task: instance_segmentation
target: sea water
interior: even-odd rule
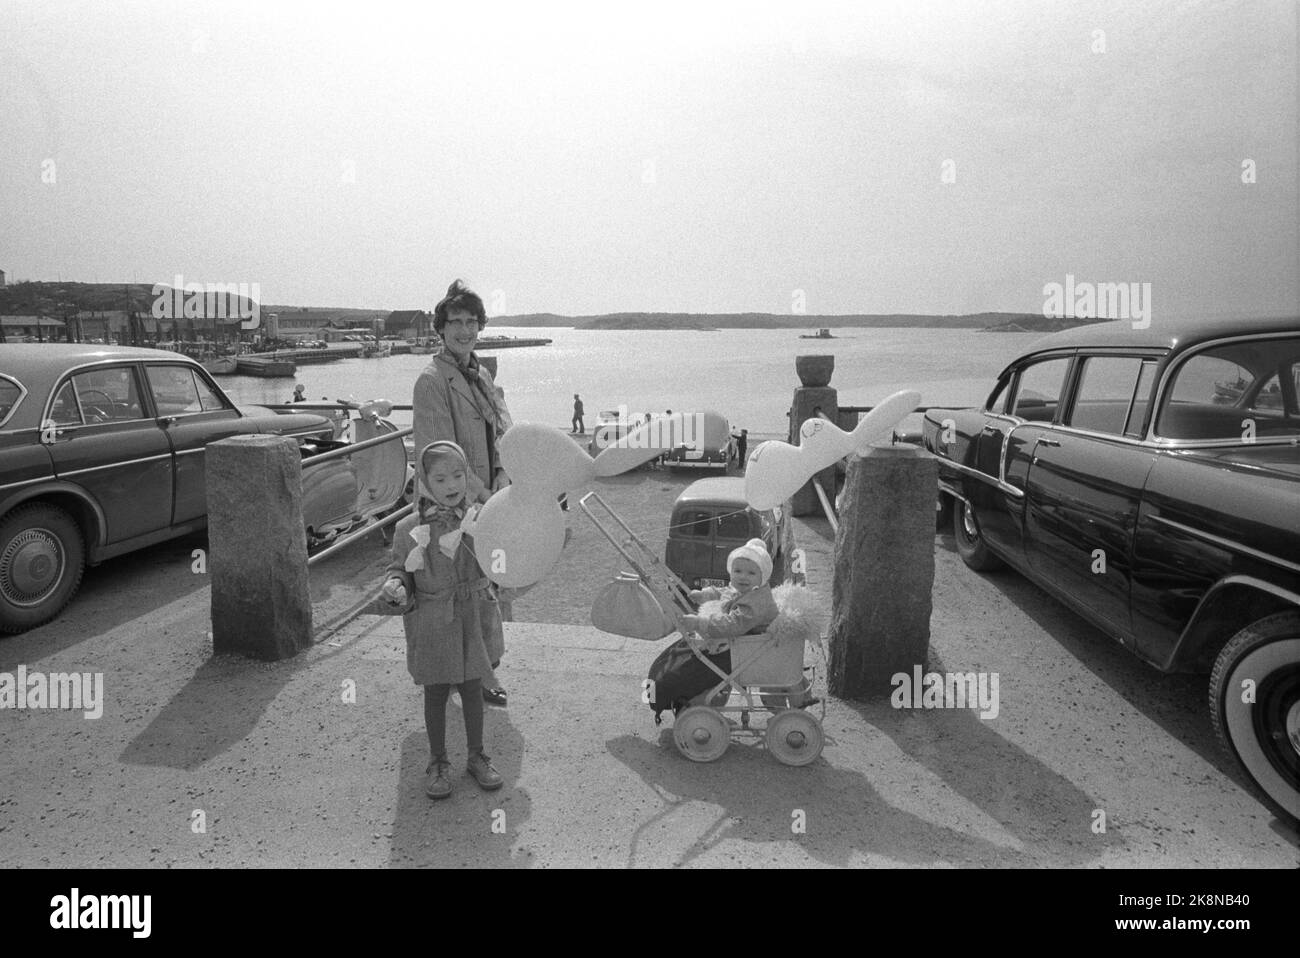
[[[489,325],[489,333],[553,339],[552,345],[483,351],[479,355],[498,357],[498,377],[513,419],[569,427],[575,392],[583,397],[586,429],[591,430],[599,412],[625,406],[630,415],[714,409],[727,417],[734,429],[745,428],[755,433],[784,434],[793,391],[798,385],[795,355],[834,355],[835,366],[830,385],[838,390],[840,406],[870,405],[902,388],[919,389],[924,405],[967,406],[983,402],[998,372],[1038,334],[986,333],[965,329],[834,329],[831,340],[800,339],[801,330],[585,330],[569,328],[512,328]],[[295,382],[304,383],[308,399],[385,399],[409,405],[415,379],[432,358],[426,355],[402,355],[383,358],[342,360],[299,368],[293,380],[232,376],[218,380],[237,403],[284,402],[290,400]],[[393,421],[409,425],[410,413],[396,412]]]

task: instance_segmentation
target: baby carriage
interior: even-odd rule
[[[731,670],[725,670],[704,654],[704,642],[694,633],[684,635],[693,656],[715,674],[719,681],[677,712],[672,729],[674,744],[686,758],[699,762],[713,762],[724,754],[732,739],[762,738],[768,751],[784,764],[798,767],[815,761],[823,749],[825,702],[811,697],[816,668],[804,666],[805,641],[813,641],[825,661],[819,630],[810,627],[791,597],[800,586],[782,586],[773,591],[780,614],[765,632],[730,638]],[[580,507],[635,572],[636,576],[665,612],[664,627],[656,639],[671,634],[673,617],[680,628],[680,615],[696,611],[684,584],[594,491],[581,498]],[[590,508],[594,500],[627,537],[622,540]],[[628,630],[616,633],[646,639],[644,632]],[[608,631],[618,630],[618,622],[599,624]],[[809,710],[819,705],[817,716]]]

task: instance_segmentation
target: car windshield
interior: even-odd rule
[[[1155,432],[1162,438],[1184,440],[1229,440],[1252,442],[1257,438],[1300,436],[1300,406],[1296,403],[1300,387],[1300,337],[1227,344],[1197,353],[1178,367],[1164,397]]]

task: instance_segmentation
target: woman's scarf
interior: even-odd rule
[[[447,353],[443,354],[444,361],[451,363],[463,377],[471,393],[471,398],[480,415],[492,424],[495,438],[499,439],[509,425],[509,416],[505,409],[503,400],[496,395],[496,390],[489,373],[479,362],[476,355],[472,351],[466,365],[462,366],[453,354]]]

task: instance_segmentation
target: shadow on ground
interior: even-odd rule
[[[1209,718],[1207,674],[1163,673],[1145,663],[1126,648],[1014,570],[1006,569],[993,573],[968,573],[983,580],[1034,622],[1080,664],[1142,714],[1200,757],[1248,790],[1254,790],[1220,746]],[[937,537],[936,548],[956,554],[951,534]],[[1283,831],[1293,843],[1297,839]]]
[[[872,782],[872,773],[833,766],[824,756],[805,768],[784,767],[758,745],[733,744],[718,762],[705,765],[690,762],[677,753],[665,728],[657,745],[635,736],[623,736],[607,741],[608,752],[642,778],[662,799],[663,808],[635,830],[627,865],[659,864],[667,833],[681,834],[673,819],[692,801],[721,807],[712,824],[681,848],[674,842],[673,865],[687,865],[726,840],[760,844],[796,840],[807,854],[826,865],[842,866],[859,863],[859,856],[877,856],[897,864],[1009,867],[1082,865],[1097,859],[1117,839],[1088,831],[1095,803],[1063,777],[990,731],[973,713],[957,710],[917,714],[895,712],[887,702],[878,707],[845,703],[891,739],[907,755],[941,780],[943,786],[977,807],[1007,833],[1006,841],[992,841],[906,811],[883,798]],[[807,833],[795,836],[791,829],[795,809],[806,813]],[[760,849],[753,860],[736,864],[764,865]]]
[[[159,711],[145,729],[130,742],[119,758],[124,763],[194,770],[246,738],[261,719],[267,707],[277,697],[296,672],[305,667],[317,668],[326,660],[344,652],[371,633],[368,628],[326,652],[302,653],[287,662],[266,663],[229,655],[209,657]]]
[[[505,783],[498,791],[484,793],[466,771],[465,725],[455,698],[448,704],[447,741],[452,768],[453,794],[447,799],[431,800],[424,793],[424,779],[429,760],[429,743],[422,727],[403,738],[395,816],[388,865],[396,867],[439,867],[524,868],[533,864],[526,851],[511,851],[520,828],[532,812],[529,793],[519,786],[524,756],[524,737],[511,723],[508,710],[488,708],[485,723],[486,750]]]

